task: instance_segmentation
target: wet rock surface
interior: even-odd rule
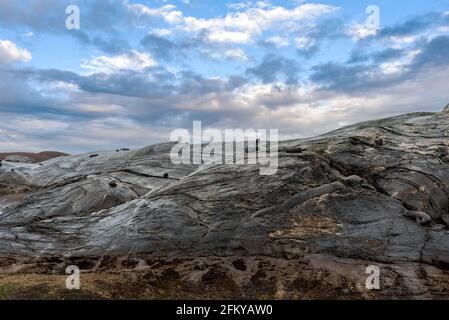
[[[443,112],[409,114],[350,126],[315,138],[281,142],[279,146],[279,168],[274,176],[259,175],[259,165],[173,165],[168,154],[173,144],[162,144],[134,151],[107,152],[63,157],[45,161],[43,165],[6,163],[0,168],[0,185],[29,188],[26,196],[0,209],[0,273],[11,274],[32,272],[44,274],[63,272],[62,266],[75,262],[84,265],[83,269],[94,274],[106,272],[130,272],[144,278],[148,268],[161,271],[160,275],[146,276],[147,289],[161,283],[156,277],[169,278],[159,296],[176,296],[173,292],[199,292],[210,286],[210,297],[333,298],[447,298],[449,283],[448,275],[449,257],[449,113]],[[368,291],[365,287],[365,268],[376,264],[381,270],[381,291]],[[125,258],[135,264],[117,264]],[[215,284],[224,290],[213,290]],[[220,258],[228,262],[220,266]]]

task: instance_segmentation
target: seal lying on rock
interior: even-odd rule
[[[110,180],[112,181],[108,181],[110,182],[108,183],[110,187],[114,188],[118,186],[117,182],[114,180]]]
[[[353,176],[346,177],[342,179],[348,184],[352,186],[357,186],[361,185],[364,181],[364,179],[356,175],[351,175]]]
[[[405,217],[406,216],[416,220],[416,222],[420,225],[426,225],[430,223],[432,219],[431,218],[428,214],[422,211],[413,211],[409,210],[404,213]]]
[[[354,175],[347,177],[343,178],[343,180],[344,182],[352,187],[361,187],[367,189],[374,190],[376,189],[369,185],[367,181],[359,176],[355,175]]]
[[[384,144],[384,140],[382,138],[379,138],[375,139],[375,144],[378,146],[382,146]]]

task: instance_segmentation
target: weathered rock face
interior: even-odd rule
[[[257,165],[174,166],[169,159],[170,144],[162,144],[135,151],[103,153],[64,157],[47,161],[42,165],[4,164],[0,171],[0,184],[28,187],[35,191],[22,200],[2,209],[0,216],[0,256],[13,259],[65,257],[92,259],[103,257],[131,257],[135,259],[192,259],[213,256],[246,258],[265,257],[278,261],[306,261],[308,267],[346,278],[362,285],[357,290],[364,292],[365,267],[373,264],[383,268],[384,286],[388,288],[374,296],[433,297],[448,294],[449,280],[446,269],[449,264],[449,113],[415,113],[351,126],[315,138],[282,142],[279,146],[279,169],[274,176],[261,176]]]

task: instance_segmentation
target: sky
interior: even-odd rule
[[[203,128],[230,129],[278,129],[281,139],[311,137],[352,123],[417,111],[439,111],[449,103],[449,0],[408,1],[404,0],[370,0],[324,1],[280,0],[267,1],[195,0],[24,0],[18,1],[0,0],[0,152],[55,150],[74,153],[121,148],[137,148],[155,143],[169,141],[172,130],[183,128],[191,130],[193,121],[202,121]],[[67,28],[67,20],[74,21],[67,7],[73,5],[79,7],[79,28]]]

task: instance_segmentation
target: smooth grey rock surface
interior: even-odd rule
[[[2,209],[0,216],[0,256],[66,256],[87,257],[108,255],[165,258],[215,256],[267,256],[275,258],[296,259],[314,255],[392,265],[409,281],[416,282],[416,270],[423,264],[441,269],[449,263],[449,113],[414,113],[349,126],[318,137],[280,142],[279,147],[279,169],[274,176],[261,176],[257,165],[173,165],[168,155],[172,144],[161,144],[134,151],[100,152],[92,159],[89,154],[63,157],[44,162],[43,166],[6,163],[0,170],[0,184],[24,185],[37,189],[22,200]],[[416,212],[429,217],[428,225],[416,223]],[[118,184],[115,188],[109,184],[112,180]]]

